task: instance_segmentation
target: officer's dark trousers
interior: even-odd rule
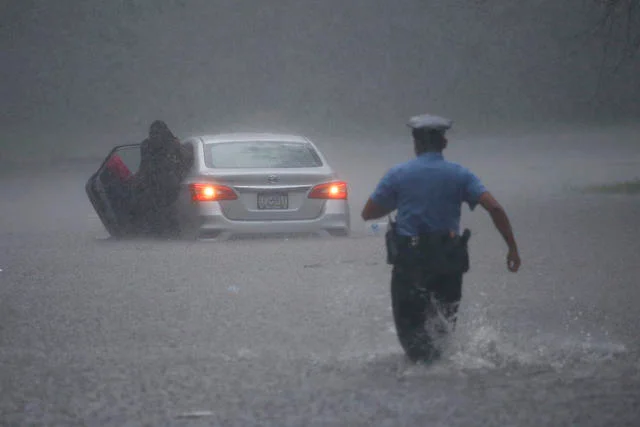
[[[414,362],[428,362],[439,358],[449,332],[455,327],[456,317],[462,293],[462,273],[445,275],[432,273],[425,267],[425,263],[421,262],[420,257],[425,256],[418,253],[409,253],[405,250],[393,268],[391,285],[392,307],[397,333],[400,343],[408,357]]]

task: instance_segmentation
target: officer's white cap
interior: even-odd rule
[[[451,128],[453,124],[452,120],[437,116],[427,114],[411,117],[407,124],[410,128],[415,129],[429,129],[437,131],[444,132]]]

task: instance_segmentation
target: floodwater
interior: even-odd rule
[[[473,232],[471,244],[472,270],[466,275],[460,322],[445,359],[431,367],[407,364],[395,336],[389,298],[389,268],[384,262],[383,238],[366,235],[357,215],[381,173],[394,163],[411,156],[410,144],[341,146],[332,142],[326,155],[351,184],[354,236],[346,239],[275,239],[218,243],[144,241],[116,242],[104,239],[105,233],[82,191],[91,166],[41,169],[3,176],[0,235],[0,424],[4,425],[77,425],[408,426],[423,425],[446,426],[636,425],[640,416],[640,346],[638,341],[640,290],[639,233],[640,197],[584,194],[572,187],[636,177],[640,161],[636,132],[613,135],[606,131],[457,141],[452,136],[447,156],[474,169],[507,209],[520,244],[523,267],[517,275],[506,271],[504,244],[485,212],[464,212],[463,221]]]

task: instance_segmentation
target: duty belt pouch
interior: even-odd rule
[[[387,230],[385,234],[385,243],[387,255],[387,264],[392,265],[396,264],[398,255],[398,246],[396,230],[396,222],[389,217],[389,221]]]
[[[427,269],[437,274],[445,275],[458,274],[463,274],[469,271],[470,262],[469,264],[468,242],[470,235],[470,230],[465,229],[463,235],[452,237],[445,235],[438,235],[429,237],[426,248],[423,246],[427,260]]]

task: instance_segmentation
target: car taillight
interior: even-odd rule
[[[223,185],[202,183],[194,183],[189,185],[192,198],[193,201],[198,202],[212,201],[233,200],[237,199],[236,193],[229,187]]]
[[[320,184],[315,186],[309,193],[308,197],[314,199],[347,199],[348,194],[347,183],[345,182],[339,181],[337,182],[332,182]]]

